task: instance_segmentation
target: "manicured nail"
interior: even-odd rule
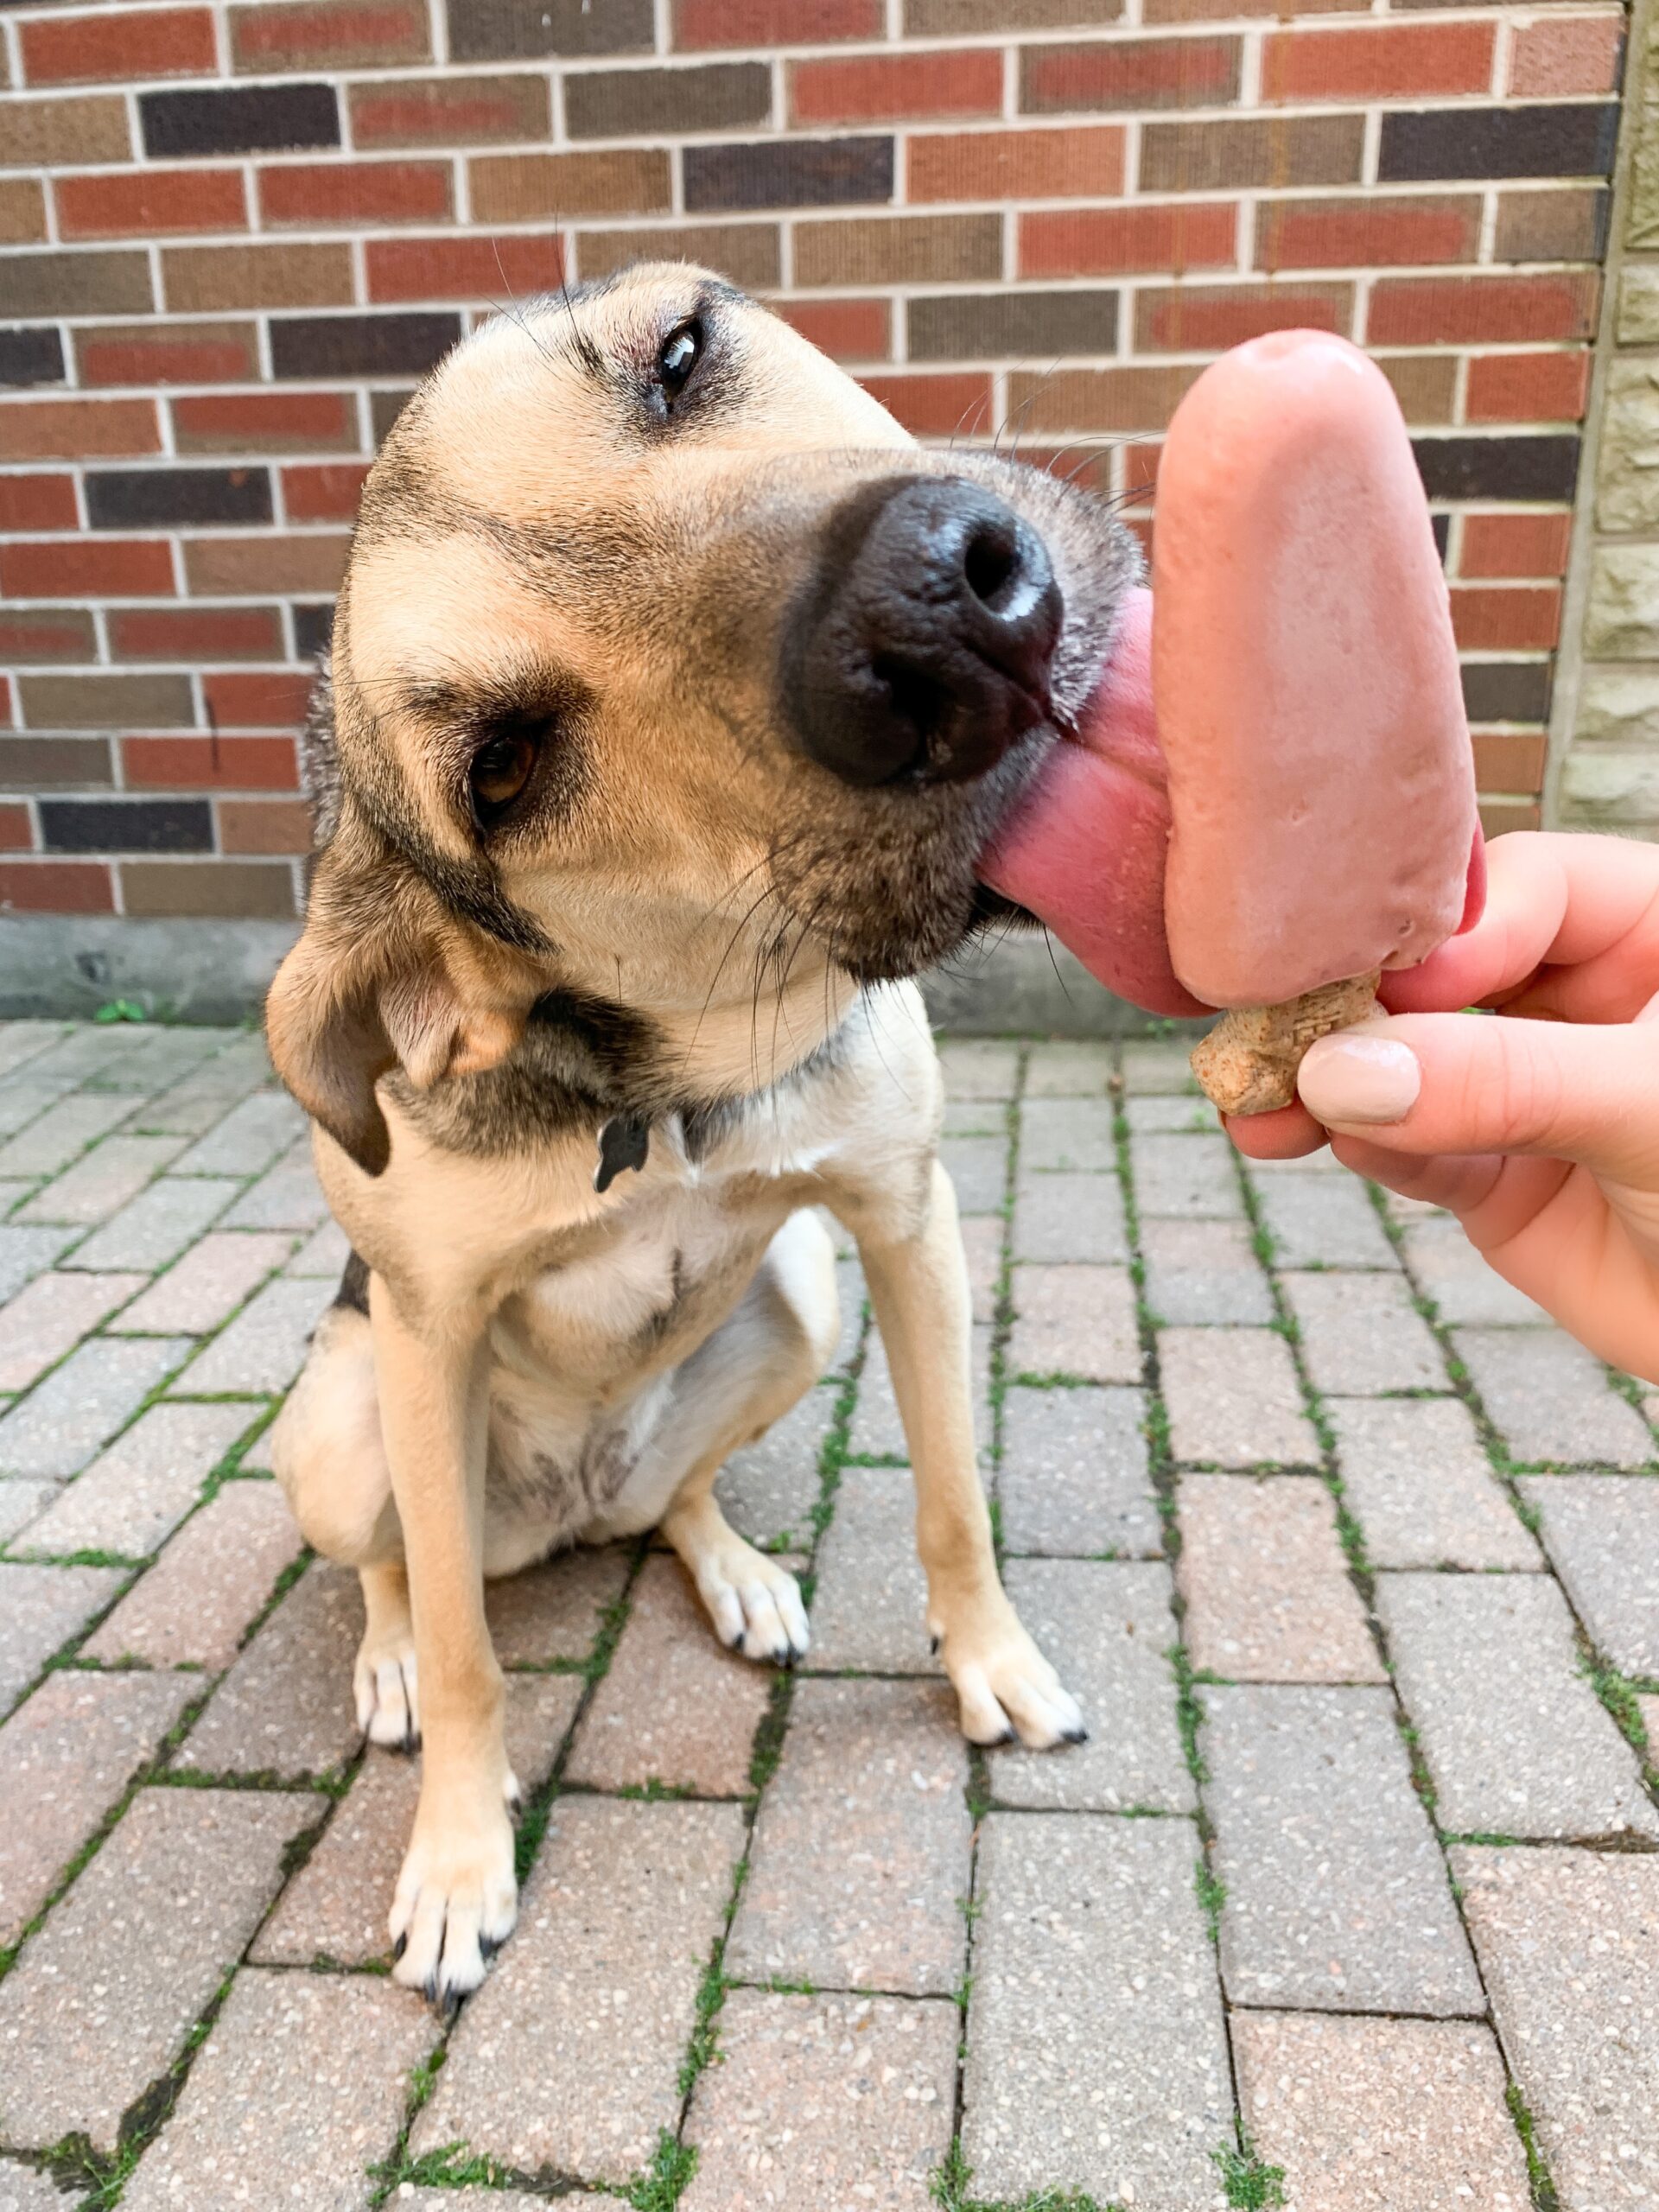
[[[1421,1069],[1414,1055],[1405,1044],[1373,1033],[1350,1032],[1325,1036],[1312,1046],[1301,1064],[1297,1084],[1301,1100],[1318,1121],[1325,1125],[1380,1125],[1399,1122],[1414,1105],[1421,1087]]]

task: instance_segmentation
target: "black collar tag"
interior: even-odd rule
[[[604,1124],[599,1134],[599,1157],[594,1177],[594,1188],[599,1195],[606,1192],[619,1173],[626,1169],[643,1170],[648,1156],[650,1122],[616,1116]]]

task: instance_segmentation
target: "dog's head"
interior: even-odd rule
[[[653,265],[503,314],[451,353],[404,410],[369,476],[335,623],[332,667],[333,779],[303,938],[280,975],[268,1009],[273,1052],[290,1087],[364,1166],[384,1164],[386,1140],[372,1084],[396,1061],[416,1087],[499,1062],[550,990],[626,1008],[686,1048],[688,1082],[705,1096],[765,1081],[816,1045],[861,982],[912,974],[953,950],[995,905],[976,884],[976,861],[1033,763],[1097,683],[1119,594],[1137,571],[1134,543],[1102,506],[1045,474],[980,453],[922,450],[861,387],[771,313],[700,270]]]

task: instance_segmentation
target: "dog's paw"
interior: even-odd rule
[[[501,1803],[478,1806],[466,1821],[417,1820],[397,1882],[388,1923],[394,1953],[393,1979],[423,1992],[429,2001],[448,2008],[480,1986],[488,1957],[512,1932],[518,1913],[513,1834],[506,1807],[517,1794],[517,1783],[507,1775]]]
[[[417,1671],[412,1630],[407,1630],[384,1641],[365,1637],[354,1663],[353,1685],[357,1720],[372,1743],[410,1752],[420,1746],[420,1727]]]
[[[1049,1749],[1061,1743],[1081,1743],[1088,1738],[1081,1710],[1006,1601],[991,1622],[978,1628],[953,1630],[931,1624],[948,1675],[958,1697],[962,1732],[973,1744],[988,1746],[1019,1741],[1030,1749]]]
[[[729,1540],[698,1559],[694,1570],[698,1591],[721,1643],[754,1661],[788,1666],[804,1657],[810,1643],[806,1614],[795,1576],[728,1530]]]

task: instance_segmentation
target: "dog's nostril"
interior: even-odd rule
[[[971,536],[963,552],[963,575],[975,597],[993,612],[1003,612],[1002,603],[1017,578],[1021,566],[1020,549],[1012,531],[995,525],[982,524]]]

